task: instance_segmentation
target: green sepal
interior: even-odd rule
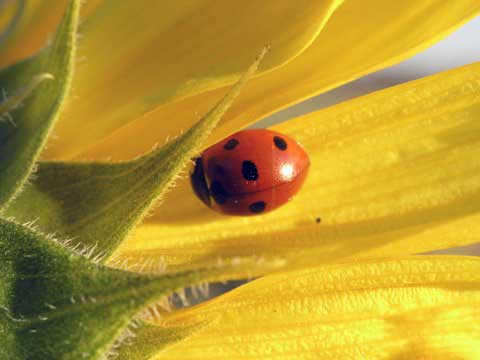
[[[61,23],[58,28],[52,44],[36,55],[21,62],[0,70],[0,86],[6,99],[1,99],[4,105],[3,119],[0,123],[0,210],[17,195],[33,170],[35,163],[56,118],[69,86],[72,72],[75,48],[75,38],[78,16],[79,0],[71,0]],[[41,81],[47,77],[54,78],[49,81]]]
[[[45,80],[53,80],[54,76],[48,73],[44,73],[36,76],[32,78],[30,82],[25,86],[17,90],[14,94],[5,95],[5,97],[0,103],[0,121],[9,121],[12,126],[16,127],[11,114],[15,109],[22,105],[22,101],[29,97],[37,86],[41,84]]]
[[[248,79],[256,70],[266,51],[266,48],[248,70],[217,105],[189,130],[163,147],[133,161],[118,163],[82,163],[48,162],[40,163],[36,174],[36,180],[24,190],[8,210],[6,214],[22,221],[36,220],[36,224],[45,232],[54,232],[62,237],[67,237],[87,248],[96,248],[97,254],[109,256],[152,206],[160,201],[165,192],[192,157],[196,155],[222,116],[227,110]]]
[[[127,340],[120,344],[116,349],[112,350],[116,360],[147,360],[157,358],[162,351],[178,342],[187,338],[191,335],[205,326],[203,323],[181,327],[165,327],[142,321],[138,321],[133,331],[127,335]]]
[[[211,280],[224,280],[239,272],[252,267],[252,263],[235,263],[183,272],[158,275],[138,274],[110,268],[97,264],[75,253],[52,238],[43,235],[37,231],[9,220],[0,219],[0,359],[24,360],[43,359],[56,360],[99,359],[105,356],[130,323],[135,315],[159,298],[188,285]]]

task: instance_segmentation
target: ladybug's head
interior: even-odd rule
[[[202,200],[207,206],[211,207],[211,205],[208,187],[205,177],[203,167],[202,159],[203,158],[199,157],[195,159],[195,166],[193,171],[190,177],[192,187],[195,193],[201,201]]]

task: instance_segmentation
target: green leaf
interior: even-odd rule
[[[7,115],[9,120],[0,122],[0,210],[17,195],[33,169],[35,162],[47,138],[67,92],[72,74],[79,1],[71,0],[51,45],[35,56],[6,68],[0,71],[0,86],[4,95],[2,114],[5,119],[6,114],[4,110],[9,110]],[[55,79],[48,81],[41,81],[51,77]],[[10,98],[9,93],[13,94]]]
[[[36,179],[31,186],[27,187],[8,210],[7,214],[21,221],[36,220],[36,224],[45,232],[55,232],[58,236],[72,238],[73,243],[79,243],[88,248],[95,248],[104,255],[110,255],[129,232],[144,216],[154,203],[158,202],[188,161],[198,152],[213,129],[226,111],[250,76],[254,73],[265,53],[266,48],[239,81],[232,88],[218,104],[195,125],[185,133],[163,147],[135,160],[121,163],[40,163],[36,175]]]
[[[48,73],[44,73],[36,76],[31,79],[30,83],[23,87],[17,90],[14,94],[6,96],[0,103],[0,119],[3,121],[8,120],[12,126],[17,127],[10,113],[22,105],[22,101],[26,99],[35,89],[39,84],[45,80],[53,80],[54,76]]]
[[[136,324],[136,328],[133,332],[129,332],[126,336],[127,340],[120,343],[118,347],[112,351],[116,357],[115,360],[143,360],[152,359],[156,357],[166,348],[186,338],[203,327],[203,323],[181,327],[165,327],[141,321]]]
[[[46,237],[35,230],[8,220],[0,219],[0,359],[50,359],[98,359],[103,357],[139,311],[160,297],[191,284],[205,281],[225,279],[244,270],[242,266],[251,267],[252,263],[237,264],[233,263],[225,265],[178,273],[167,273],[160,275],[142,275],[109,268],[96,264],[84,257],[76,254],[51,238]]]

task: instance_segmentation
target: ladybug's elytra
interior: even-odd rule
[[[205,150],[195,161],[195,167],[191,177],[192,186],[196,194],[206,205],[219,212],[232,215],[254,215],[268,212],[288,202],[300,189],[306,178],[310,162],[307,153],[297,142],[287,136],[274,131],[263,129],[254,129],[239,131]]]

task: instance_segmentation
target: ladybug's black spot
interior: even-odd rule
[[[229,150],[233,150],[239,143],[239,141],[235,139],[231,139],[224,145],[224,149]]]
[[[247,180],[257,180],[259,176],[258,171],[256,166],[253,162],[246,160],[248,161],[243,161],[242,166],[242,171],[243,177]]]
[[[262,201],[260,201],[250,204],[250,211],[254,213],[259,213],[263,212],[266,206],[266,202]]]
[[[317,217],[315,221],[316,221],[317,224],[321,223],[321,218],[319,217]]]
[[[210,193],[213,198],[217,204],[221,205],[225,203],[227,199],[228,194],[227,193],[223,187],[218,181],[214,181],[211,185],[210,189]]]
[[[281,150],[284,151],[287,149],[287,142],[282,138],[278,136],[275,136],[273,140],[276,147]]]

